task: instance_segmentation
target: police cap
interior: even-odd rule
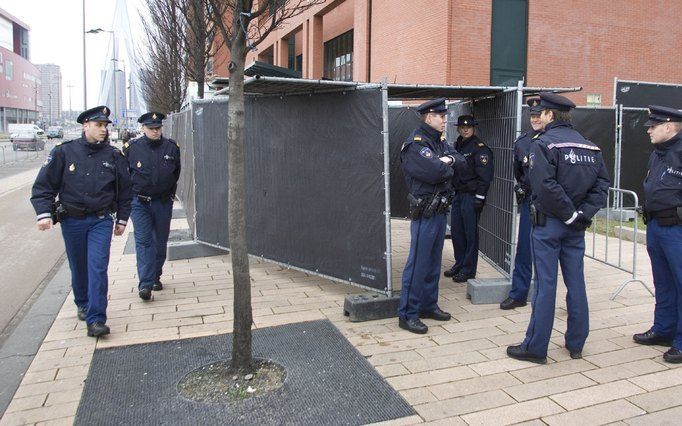
[[[434,113],[441,114],[447,112],[447,109],[445,105],[445,98],[438,98],[423,103],[416,108],[420,114]]]
[[[529,110],[530,115],[540,115],[543,109],[540,105],[541,98],[530,98],[528,99],[527,100],[527,105],[530,107]]]
[[[546,109],[552,109],[560,111],[569,111],[576,106],[573,102],[564,96],[553,93],[548,92],[544,92],[539,94],[541,100],[540,102],[540,106],[543,110]]]
[[[137,121],[143,125],[147,126],[149,128],[158,128],[162,127],[162,120],[165,119],[165,115],[161,113],[155,112],[147,112],[139,117]]]
[[[650,127],[659,124],[667,122],[682,122],[682,111],[673,108],[661,106],[653,105],[649,105],[649,116],[648,121],[643,125],[646,127]]]
[[[94,121],[111,123],[111,120],[109,119],[110,109],[106,106],[102,105],[87,110],[81,113],[77,118],[77,123],[82,124],[90,121]]]
[[[479,124],[477,122],[472,115],[462,115],[458,117],[457,122],[457,126],[475,126]]]

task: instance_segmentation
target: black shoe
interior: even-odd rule
[[[475,276],[463,273],[462,274],[461,272],[456,274],[452,277],[453,281],[461,283],[466,282],[470,279],[475,277]]]
[[[428,327],[424,324],[417,318],[407,319],[399,318],[399,327],[413,333],[420,334],[426,334],[428,331]]]
[[[146,287],[139,290],[139,297],[144,300],[147,301],[151,299],[152,289],[151,287]]]
[[[664,353],[663,357],[666,362],[679,364],[677,363],[682,363],[682,351],[673,347],[671,347],[668,351]]]
[[[510,297],[509,297],[500,303],[500,309],[505,310],[509,310],[514,309],[518,307],[522,307],[527,305],[527,301],[519,301],[514,299]]]
[[[449,321],[451,318],[451,314],[444,311],[437,307],[434,311],[430,312],[424,312],[420,313],[419,317],[421,318],[437,320],[438,321]]]
[[[646,332],[633,335],[633,339],[636,343],[644,345],[655,345],[666,346],[671,347],[673,342],[672,339],[661,336],[654,332],[652,328]]]
[[[507,349],[507,355],[510,357],[518,360],[527,361],[539,364],[546,364],[547,360],[546,356],[544,357],[532,354],[522,348],[520,344],[516,346],[509,346]]]
[[[85,321],[87,314],[87,306],[82,306],[77,308],[77,316],[79,320],[84,321]]]
[[[88,324],[87,327],[87,335],[91,337],[99,337],[105,335],[109,335],[110,331],[109,327],[102,323],[98,323]]]
[[[163,286],[161,282],[159,281],[157,281],[157,282],[153,284],[152,289],[154,291],[159,291],[163,289]]]
[[[569,349],[570,355],[570,357],[573,359],[582,359],[582,352],[580,351],[570,351]]]
[[[444,272],[444,276],[450,278],[457,274],[458,273],[460,268],[458,268],[453,265],[452,267]]]

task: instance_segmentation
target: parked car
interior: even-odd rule
[[[25,131],[21,131],[13,136],[12,141],[13,149],[14,151],[21,150],[32,150],[36,151],[45,149],[45,139],[41,138],[36,132]]]
[[[47,130],[47,137],[48,139],[57,138],[63,138],[64,136],[64,131],[62,127],[60,126],[50,126]]]

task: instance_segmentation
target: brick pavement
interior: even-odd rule
[[[502,312],[496,305],[471,305],[465,296],[464,286],[445,279],[441,281],[440,306],[454,314],[454,320],[444,323],[427,320],[429,335],[413,335],[398,328],[396,318],[353,324],[341,313],[345,295],[361,291],[355,288],[254,259],[251,264],[254,328],[328,318],[408,402],[418,414],[388,423],[397,425],[419,423],[489,425],[516,424],[646,424],[677,423],[682,413],[682,401],[677,396],[682,387],[682,370],[662,361],[663,347],[641,347],[632,343],[631,334],[648,329],[652,320],[653,300],[643,288],[632,284],[614,301],[609,300],[610,294],[628,275],[592,260],[585,261],[590,305],[591,332],[581,360],[572,360],[562,345],[562,333],[566,327],[565,291],[560,284],[555,325],[547,365],[541,366],[506,358],[505,346],[522,341],[531,307]],[[229,255],[169,262],[163,274],[164,290],[155,294],[152,304],[138,299],[134,255],[122,255],[125,238],[114,238],[110,268],[110,303],[108,311],[112,335],[96,340],[85,336],[85,323],[77,321],[72,300],[68,298],[24,378],[0,425],[39,424],[72,424],[95,348],[100,348],[232,332],[231,268]],[[397,287],[409,244],[408,223],[393,221],[394,279]],[[651,274],[644,246],[639,249],[640,276],[651,286]],[[497,277],[497,273],[482,261],[479,277]],[[453,249],[446,241],[443,268],[449,267]],[[173,228],[186,227],[184,220],[173,220]]]

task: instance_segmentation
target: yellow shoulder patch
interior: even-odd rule
[[[61,140],[60,142],[55,143],[55,146],[58,146],[62,144]]]
[[[421,136],[414,136],[414,141],[420,141],[422,140]]]
[[[483,147],[486,145],[482,142],[479,142],[478,145],[479,147]]]
[[[537,134],[533,137],[533,139],[537,139],[540,135],[539,133]]]
[[[179,148],[180,147],[179,143],[176,142],[177,147]]]
[[[129,147],[129,143],[127,142],[126,141],[123,145],[124,148],[128,148]]]

